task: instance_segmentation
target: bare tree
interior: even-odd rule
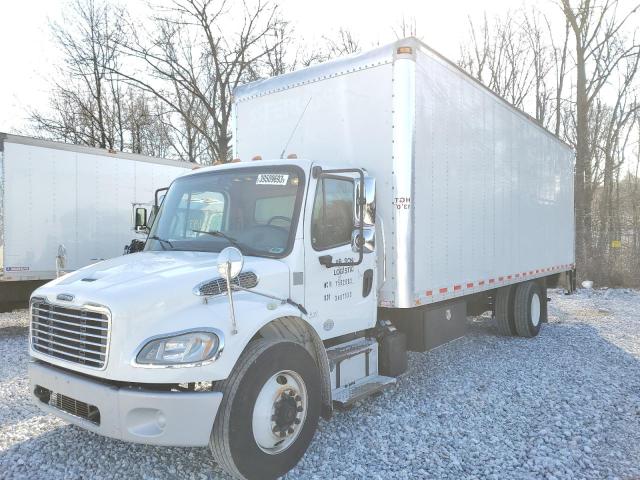
[[[141,70],[135,72],[122,68],[114,69],[114,73],[127,82],[155,95],[174,111],[181,115],[185,124],[198,131],[206,143],[210,159],[224,161],[230,160],[230,121],[232,92],[240,83],[254,79],[260,62],[264,62],[268,54],[273,53],[282,40],[276,34],[280,21],[275,4],[259,1],[250,4],[246,1],[232,4],[224,0],[174,0],[170,8],[156,11],[154,31],[145,37],[139,35],[135,25],[130,31],[134,41],[122,47],[131,58],[137,60]],[[190,102],[180,102],[180,96],[173,93],[178,90],[184,92],[197,101],[199,114],[194,118]],[[232,23],[229,18],[234,15],[240,18],[241,27],[234,31],[225,31],[225,26]]]
[[[403,16],[400,23],[397,28],[392,28],[392,30],[397,39],[401,39],[409,37],[417,37],[417,24],[415,16],[408,19]]]
[[[527,37],[524,29],[514,27],[516,23],[512,12],[508,12],[504,19],[496,17],[491,25],[485,16],[479,28],[469,19],[470,42],[462,47],[459,65],[499,95],[507,100],[516,107],[523,108],[525,100],[528,96],[535,79],[534,59],[531,55],[531,49],[528,43],[534,39]],[[547,68],[540,58],[539,69]]]
[[[84,131],[88,143],[104,148],[114,148],[115,140],[109,133],[110,114],[109,110],[110,94],[117,93],[117,86],[109,85],[108,70],[109,66],[117,64],[119,52],[116,46],[122,42],[123,31],[119,22],[120,15],[113,7],[106,3],[97,3],[93,0],[75,0],[70,9],[70,15],[64,15],[62,23],[52,23],[52,29],[54,36],[64,55],[64,68],[76,85],[71,86],[59,83],[56,87],[62,96],[70,100],[74,99],[77,105],[76,109],[85,113],[90,126]],[[78,85],[87,96],[75,95],[75,89]]]
[[[96,0],[75,0],[69,7],[62,20],[51,24],[52,33],[63,54],[64,61],[59,70],[60,80],[56,82],[51,93],[48,111],[31,111],[31,122],[36,134],[58,140],[116,150],[150,154],[170,154],[165,148],[167,141],[162,135],[158,135],[161,123],[152,101],[141,92],[127,87],[112,72],[118,68],[122,60],[120,45],[126,42],[123,20],[126,14],[124,10]]]
[[[548,36],[552,48],[554,80],[555,87],[554,92],[554,119],[555,117],[553,132],[560,137],[561,133],[563,106],[564,90],[568,67],[568,44],[570,27],[568,22],[565,21],[565,25],[562,46],[558,46],[555,40],[552,28],[547,17],[545,15],[545,22],[547,26]]]
[[[461,45],[460,58],[458,65],[465,70],[472,76],[486,85],[485,73],[492,49],[490,35],[490,30],[487,17],[485,12],[483,18],[483,22],[478,28],[469,16],[468,18],[470,38],[468,42]]]
[[[546,29],[542,26],[548,24],[548,20],[538,10],[532,9],[531,10],[522,12],[523,18],[522,28],[531,59],[531,65],[533,77],[533,100],[535,107],[535,118],[543,125],[548,125],[552,115],[551,108],[553,104],[552,100],[554,93],[547,83],[549,75],[553,68],[554,58],[553,46],[549,44]]]
[[[608,0],[598,3],[594,0],[581,0],[573,7],[570,0],[560,0],[562,10],[571,28],[575,42],[576,91],[575,97],[576,111],[576,162],[575,185],[576,233],[576,257],[581,265],[591,256],[590,247],[592,240],[592,228],[591,199],[585,185],[592,172],[592,154],[589,139],[589,113],[598,95],[622,60],[632,54],[638,47],[633,41],[630,45],[620,40],[622,29],[640,6],[636,7],[621,17],[618,14],[618,0]]]
[[[360,43],[356,39],[350,31],[344,28],[340,28],[335,38],[324,36],[323,38],[327,45],[327,51],[326,58],[329,59],[353,54],[359,52],[361,49]]]

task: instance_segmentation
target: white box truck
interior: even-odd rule
[[[43,409],[94,432],[124,440],[158,445],[209,446],[215,460],[235,478],[260,479],[280,477],[297,463],[312,440],[320,414],[328,418],[335,403],[347,404],[394,384],[407,367],[407,349],[422,351],[464,334],[466,315],[493,310],[501,334],[534,337],[546,320],[546,287],[562,285],[572,291],[574,280],[573,154],[569,147],[416,39],[408,38],[376,50],[241,87],[235,93],[235,154],[241,161],[196,171],[176,179],[168,190],[143,252],[102,262],[56,280],[38,289],[31,298],[30,379],[34,401]]]
[[[0,133],[0,304],[11,306],[14,302],[27,301],[31,292],[38,286],[64,272],[72,271],[92,263],[123,254],[123,246],[137,236],[144,239],[141,232],[132,232],[134,211],[143,216],[153,203],[155,189],[166,186],[175,178],[190,169],[191,164],[133,154],[111,152],[103,149],[79,146],[15,135]]]

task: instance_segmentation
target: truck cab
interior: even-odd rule
[[[378,344],[373,335],[377,321],[375,238],[375,182],[361,169],[339,168],[298,159],[236,163],[197,170],[173,181],[150,231],[144,251],[95,264],[58,279],[35,291],[31,300],[32,327],[30,341],[32,391],[39,406],[95,432],[125,440],[162,445],[211,446],[214,455],[231,473],[248,478],[279,476],[297,463],[310,441],[320,414],[329,415],[336,398],[346,403],[392,384],[394,379],[378,372]],[[396,375],[405,367],[396,364]]]

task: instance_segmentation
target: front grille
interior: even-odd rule
[[[217,278],[210,281],[204,282],[197,287],[199,295],[206,296],[213,296],[228,292],[227,291],[227,286],[226,279],[221,278]],[[232,283],[246,289],[254,288],[258,283],[258,279],[255,273],[251,272],[244,272],[239,274],[236,278],[232,280]]]
[[[54,392],[38,385],[35,389],[34,393],[39,400],[46,404],[75,416],[89,421],[100,426],[100,411],[96,406],[80,401],[59,393]]]
[[[34,300],[31,306],[31,343],[34,350],[44,354],[71,362],[98,369],[104,368],[107,359],[110,324],[110,317],[106,312],[70,307],[64,307],[47,303],[43,300]]]

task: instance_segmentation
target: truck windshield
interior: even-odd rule
[[[293,242],[304,185],[304,172],[297,166],[274,166],[270,167],[250,167],[196,174],[175,180],[166,195],[148,238],[145,250],[174,250],[218,252],[230,245],[236,246],[246,255],[281,257],[287,255]]]

